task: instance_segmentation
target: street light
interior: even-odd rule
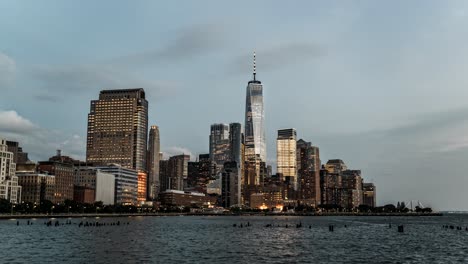
[[[13,210],[15,206],[16,205],[11,205],[11,215],[13,215]]]
[[[51,216],[53,214],[53,210],[55,206],[52,206],[51,209]]]

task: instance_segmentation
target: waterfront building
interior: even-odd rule
[[[18,185],[18,179],[16,175],[16,164],[14,161],[14,154],[8,150],[8,146],[6,140],[0,138],[0,198],[5,199],[15,204],[21,202],[21,186]]]
[[[376,207],[376,188],[374,184],[372,183],[363,183],[363,204],[372,207]]]
[[[216,197],[208,196],[202,193],[192,192],[186,192],[178,190],[166,190],[161,193],[161,204],[164,206],[188,206],[186,207],[193,206],[200,206],[210,204],[216,204]]]
[[[148,200],[152,201],[156,199],[160,190],[159,176],[159,172],[160,150],[160,140],[159,127],[154,125],[155,126],[151,126],[149,134],[148,151],[147,163],[148,167],[147,169],[148,175],[148,187],[147,192],[148,196]]]
[[[245,143],[245,161],[249,163],[247,166],[249,167],[246,173],[253,174],[248,176],[246,184],[253,185],[261,185],[260,172],[260,162],[266,162],[266,152],[265,121],[265,117],[263,99],[263,86],[261,82],[256,79],[256,69],[255,52],[254,57],[253,80],[249,81],[247,86],[246,93],[245,125],[244,137]]]
[[[46,200],[54,202],[55,198],[54,194],[55,190],[55,176],[47,174],[35,172],[35,166],[33,170],[16,171],[16,175],[18,178],[18,183],[22,189],[22,202],[30,202],[35,204],[40,205],[42,201]]]
[[[105,173],[114,175],[115,181],[114,204],[132,205],[137,205],[138,181],[138,171],[133,169],[126,168],[118,164],[111,164],[107,166],[98,166],[95,168]]]
[[[167,160],[160,161],[160,172],[161,190],[169,190],[167,189],[175,190],[179,190],[183,191],[185,187],[187,187],[188,166],[188,162],[190,159],[190,155],[181,154],[183,155],[179,155],[171,157]]]
[[[321,203],[320,184],[320,176],[321,162],[319,152],[319,148],[311,144],[311,142],[307,142],[301,139],[297,141],[297,145],[296,149],[297,153],[297,167],[298,175],[299,195],[299,199],[305,201],[309,201],[309,203],[317,205]]]
[[[83,167],[75,167],[75,177],[74,184],[75,186],[74,191],[79,193],[74,193],[74,200],[80,202],[84,202],[84,200],[95,202],[100,201],[106,205],[110,205],[114,204],[115,200],[115,181],[116,183],[115,175],[111,173],[107,173],[94,167],[87,166]]]
[[[342,206],[346,208],[355,208],[363,203],[363,190],[361,172],[360,170],[346,170],[342,172],[342,179],[343,197]]]
[[[297,188],[297,171],[296,134],[296,130],[293,128],[289,129],[284,129],[278,130],[277,145],[277,173],[282,174],[284,178],[288,180],[292,185],[295,191]]]
[[[46,173],[55,176],[55,196],[53,202],[56,203],[62,203],[66,200],[74,200],[74,175],[75,173],[73,164],[59,161],[48,160],[50,161],[42,161],[38,162],[37,168],[37,172],[42,173]]]
[[[99,99],[91,101],[88,117],[87,147],[86,158],[87,162],[100,166],[106,166],[109,164],[120,164],[122,167],[144,172],[146,171],[147,142],[148,128],[148,103],[145,97],[145,91],[141,88],[136,89],[102,90],[99,95]]]

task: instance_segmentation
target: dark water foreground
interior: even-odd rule
[[[468,263],[468,253],[468,215],[458,215],[448,214],[443,216],[429,217],[367,217],[335,216],[313,217],[287,216],[191,216],[64,219],[53,219],[61,224],[71,220],[72,225],[48,226],[43,224],[50,219],[30,220],[34,225],[27,225],[27,219],[0,221],[0,263],[7,263]],[[96,222],[108,224],[120,221],[121,225],[112,225],[79,227],[80,221]],[[404,225],[404,233],[397,233],[397,225]],[[442,225],[453,225],[456,229],[444,229]],[[334,232],[329,232],[329,225],[334,225]],[[455,226],[461,226],[464,230],[457,230]],[[295,228],[301,222],[302,228]]]

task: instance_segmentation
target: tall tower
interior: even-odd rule
[[[147,191],[148,196],[148,200],[152,200],[156,199],[160,191],[159,172],[160,150],[160,137],[159,130],[158,126],[151,126],[149,133],[148,152],[147,162],[148,166],[148,193]]]
[[[88,116],[87,151],[86,156],[87,162],[97,165],[106,165],[112,163],[120,164],[122,167],[134,169],[140,172],[146,172],[147,139],[148,131],[148,103],[145,97],[145,91],[141,88],[135,89],[105,90],[100,92],[99,99],[91,101],[90,112]]]
[[[296,191],[297,189],[297,174],[296,141],[296,131],[293,127],[292,129],[286,129],[278,130],[277,145],[277,172],[283,175],[284,179],[290,182]]]
[[[249,184],[258,185],[260,184],[260,162],[266,162],[266,149],[265,134],[264,121],[265,117],[263,99],[263,86],[261,82],[256,79],[256,57],[254,52],[253,69],[253,80],[249,81],[247,86],[246,93],[245,127],[245,158],[248,163],[255,167],[253,171],[254,171],[255,176],[251,179]]]

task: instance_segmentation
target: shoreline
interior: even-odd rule
[[[415,217],[438,216],[443,216],[443,213],[242,213],[238,214],[210,213],[144,213],[122,214],[106,214],[102,213],[94,214],[60,214],[46,215],[42,214],[14,215],[0,215],[0,220],[32,219],[69,218],[101,218],[124,217],[155,217],[178,216],[234,216],[232,217],[241,216],[301,216],[306,217],[341,216],[361,216],[359,217],[372,216],[389,217],[393,216],[402,217]]]

